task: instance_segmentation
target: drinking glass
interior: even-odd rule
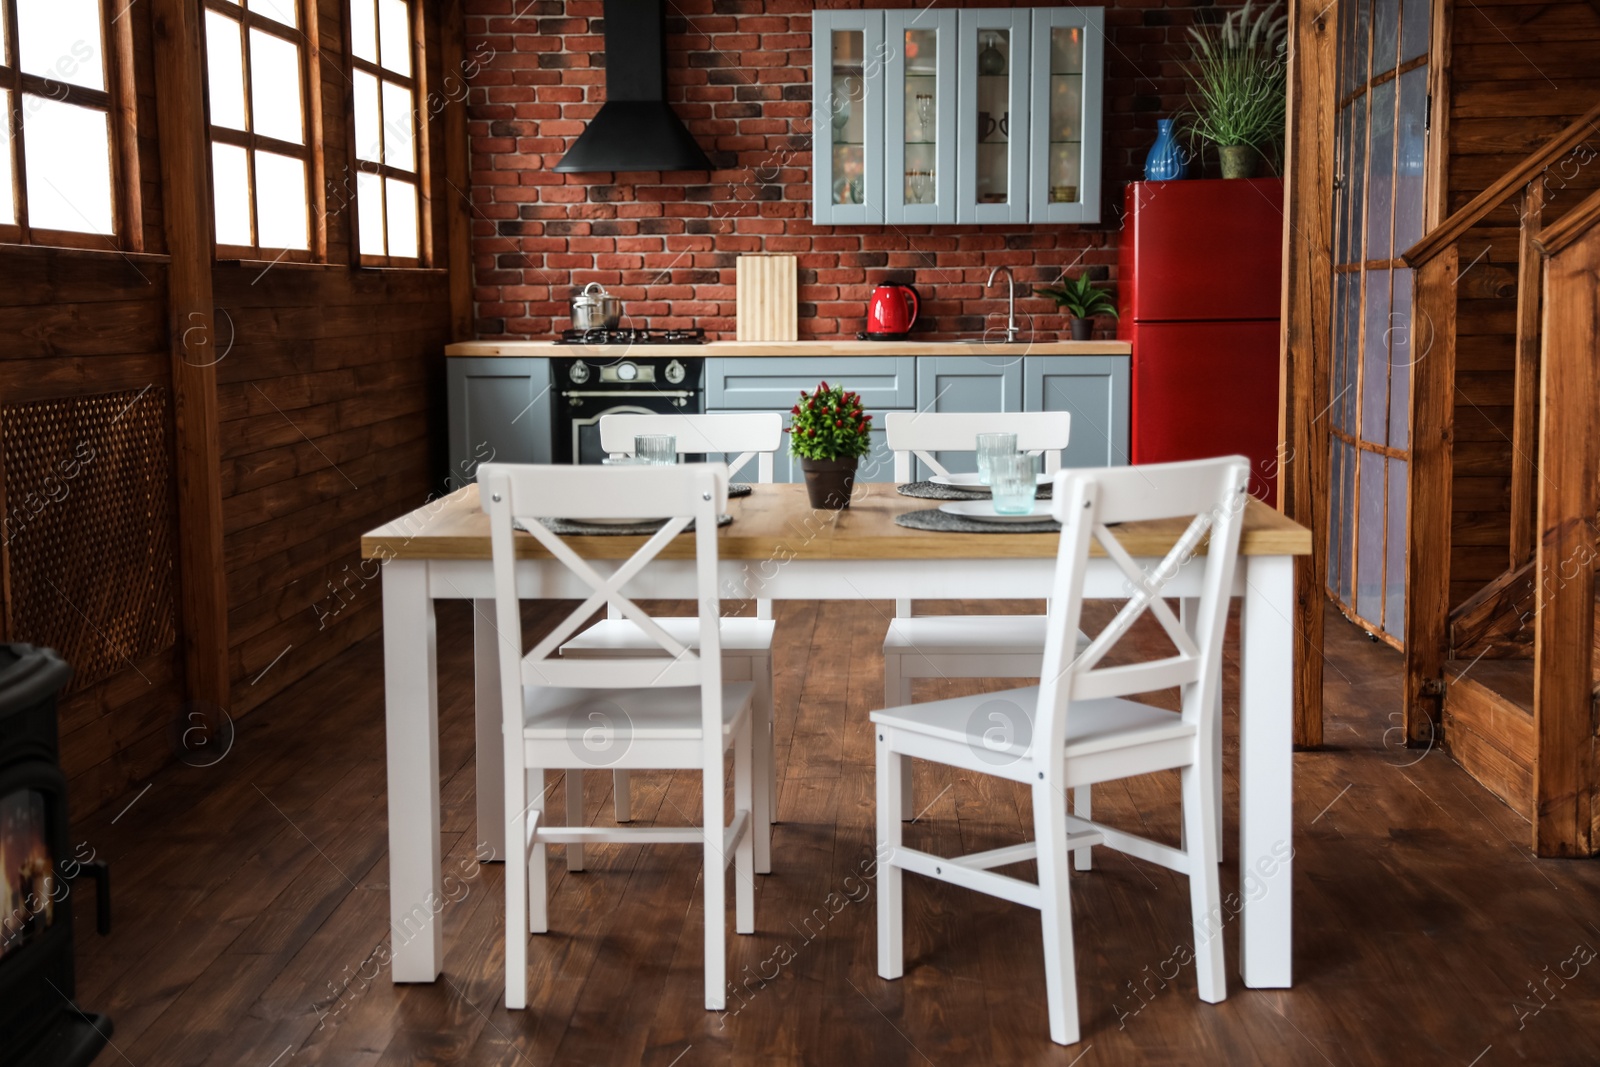
[[[994,457],[1017,453],[1017,436],[1013,431],[1000,433],[980,433],[976,435],[976,455],[980,484],[991,485],[991,463]]]
[[[931,172],[924,170],[915,170],[910,173],[910,179],[914,203],[921,204],[927,203],[932,177]]]
[[[1034,507],[1037,487],[1034,456],[1023,453],[1014,452],[995,456],[991,459],[992,497],[995,513],[1002,515],[1021,515],[1031,513]]]
[[[649,465],[674,465],[677,461],[676,435],[668,434],[635,435],[634,442],[635,454],[640,462]]]

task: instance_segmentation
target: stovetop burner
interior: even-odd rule
[[[670,344],[706,344],[704,328],[656,330],[642,329],[618,329],[564,330],[556,343],[567,345],[635,345]]]

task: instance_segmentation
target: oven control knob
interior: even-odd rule
[[[637,379],[638,375],[638,367],[634,364],[630,362],[623,362],[618,365],[616,373],[619,380],[631,382]]]
[[[672,384],[679,384],[683,382],[686,376],[686,371],[683,365],[678,361],[674,359],[665,368],[665,377],[668,382]]]
[[[590,378],[590,371],[586,363],[580,360],[573,363],[569,371],[569,376],[572,382],[580,384],[584,383]]]

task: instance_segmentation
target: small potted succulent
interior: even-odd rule
[[[1085,341],[1090,339],[1093,327],[1092,318],[1097,315],[1107,315],[1113,318],[1119,317],[1115,302],[1107,290],[1095,286],[1088,272],[1083,272],[1074,280],[1063,279],[1057,286],[1035,287],[1034,294],[1051,298],[1060,310],[1065,311],[1071,318],[1071,336],[1074,341]]]
[[[848,507],[859,460],[870,451],[871,414],[864,414],[858,394],[822,381],[813,393],[801,392],[799,401],[791,410],[791,425],[786,431],[791,435],[790,452],[800,458],[811,504],[814,508],[841,509]]]

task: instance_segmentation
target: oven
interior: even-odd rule
[[[607,414],[638,413],[698,413],[704,410],[703,372],[705,363],[702,357],[649,355],[635,347],[622,349],[615,356],[590,351],[579,357],[553,359],[551,365],[556,400],[552,420],[552,456],[556,463],[600,463],[605,456],[600,444],[599,420]]]

